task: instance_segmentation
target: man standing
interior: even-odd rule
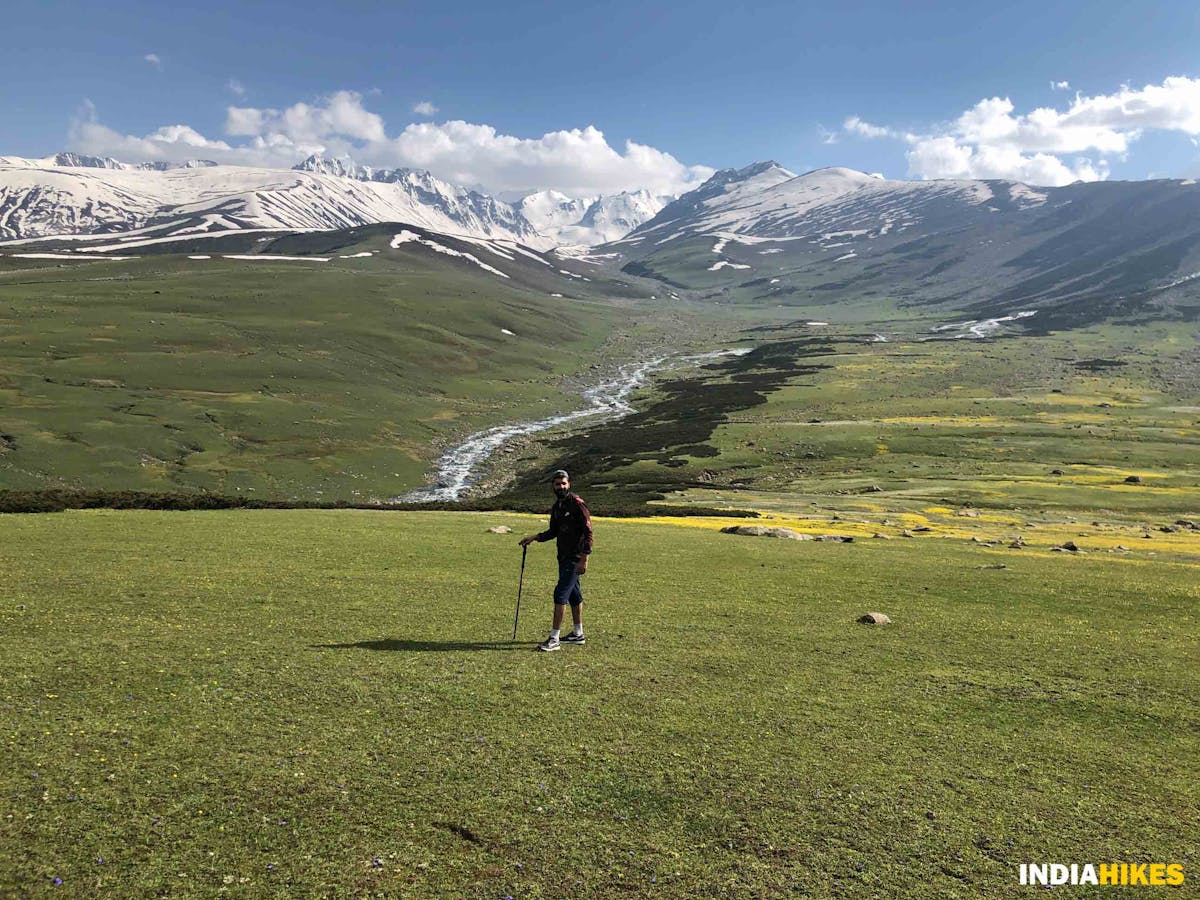
[[[523,548],[533,542],[544,542],[553,538],[557,540],[558,580],[553,593],[554,608],[551,633],[547,640],[538,645],[537,650],[546,652],[559,650],[562,643],[583,645],[585,641],[582,622],[582,608],[583,598],[580,587],[580,577],[587,572],[588,558],[593,546],[593,534],[589,510],[582,498],[570,491],[570,478],[566,471],[558,470],[553,473],[552,484],[557,499],[550,511],[549,529],[538,534],[522,538],[519,543]],[[571,633],[560,638],[565,606],[571,605],[574,627]]]

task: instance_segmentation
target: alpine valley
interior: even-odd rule
[[[1085,405],[1151,404],[1159,412],[1138,427],[1184,435],[1198,385],[1195,336],[1200,310],[1200,186],[1185,180],[1080,183],[1048,189],[1009,181],[894,181],[839,167],[797,175],[772,161],[721,171],[679,198],[639,190],[577,198],[543,188],[509,201],[411,169],[378,169],[314,155],[288,170],[188,162],[139,164],[65,153],[42,159],[0,157],[0,397],[0,489],[201,492],[302,502],[387,502],[443,478],[437,461],[485,428],[501,428],[479,470],[454,476],[478,500],[525,507],[540,504],[540,473],[566,462],[586,486],[604,486],[611,509],[663,502],[732,503],[753,488],[809,493],[813,476],[833,492],[862,488],[848,471],[879,481],[883,440],[824,443],[790,430],[821,407],[834,421],[868,421],[897,403],[896,386],[911,382],[922,399],[896,407],[917,418],[955,407],[960,415],[1038,384],[1056,383],[1054,403],[1031,402],[1030,415],[1055,419]],[[1114,466],[1141,455],[1115,439],[1091,456]],[[976,355],[1002,341],[1004,365],[983,365]],[[847,372],[870,371],[869,389],[852,390]],[[917,460],[962,451],[923,444]],[[825,386],[798,409],[793,398],[816,383]],[[973,468],[962,495],[982,499]],[[568,415],[591,402],[595,418]]]

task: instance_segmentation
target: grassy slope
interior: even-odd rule
[[[0,891],[22,896],[211,895],[227,885],[237,896],[351,895],[474,896],[752,895],[1010,897],[1016,889],[1016,864],[1026,861],[1181,861],[1191,854],[1198,800],[1196,564],[1028,555],[990,572],[990,552],[952,541],[803,544],[732,537],[703,529],[601,521],[589,594],[589,645],[547,656],[528,652],[546,624],[552,559],[546,546],[531,552],[520,644],[508,645],[519,553],[512,538],[483,533],[494,522],[528,532],[536,521],[511,515],[334,512],[97,513],[7,517],[0,555],[0,621],[9,638],[0,708],[5,764],[0,770]],[[877,630],[853,623],[866,609],[886,610],[896,624]]]
[[[1200,513],[1200,387],[1195,368],[1195,340],[1190,326],[1160,323],[1134,327],[1101,327],[1062,334],[987,342],[971,341],[838,345],[836,353],[819,360],[830,367],[775,393],[719,430],[714,439],[721,456],[697,461],[710,468],[752,475],[758,488],[790,495],[794,508],[811,501],[833,506],[873,485],[884,489],[863,499],[882,512],[961,505],[1046,515],[1158,524]],[[1122,364],[1105,368],[1086,366],[1098,359]],[[1131,474],[1142,478],[1142,484],[1125,484]]]
[[[837,326],[748,330],[747,335],[775,346],[711,370],[706,379],[668,385],[647,399],[629,428],[610,428],[545,446],[540,455],[520,462],[534,472],[566,461],[580,469],[593,464],[585,479],[592,491],[649,486],[676,502],[755,508],[789,514],[806,513],[829,524],[833,515],[851,513],[870,523],[902,522],[905,515],[949,519],[957,526],[972,525],[956,511],[968,505],[995,516],[991,536],[999,537],[1030,520],[1100,522],[1125,540],[1183,517],[1200,519],[1200,373],[1193,327],[1174,322],[1137,326],[1105,326],[1059,334],[1008,337],[998,340],[916,341],[917,333],[890,331],[890,343],[870,343],[871,331],[854,335]],[[747,387],[759,392],[747,406]]]
[[[544,402],[560,398],[559,376],[582,369],[627,314],[600,299],[604,285],[570,279],[525,258],[492,261],[513,271],[523,265],[524,288],[411,244],[391,251],[384,234],[339,250],[345,254],[383,248],[379,256],[322,263],[202,260],[168,256],[128,261],[69,264],[0,258],[0,408],[0,431],[10,437],[0,452],[0,486],[23,489],[52,486],[127,489],[205,488],[222,492],[255,491],[258,496],[361,499],[387,497],[421,482],[438,443],[464,431],[545,411]],[[556,290],[580,299],[551,297]]]

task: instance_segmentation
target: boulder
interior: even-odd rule
[[[855,539],[851,536],[848,536],[832,534],[827,534],[816,537],[816,540],[824,542],[834,542],[851,543]]]
[[[494,526],[487,529],[488,533],[499,534],[508,534],[512,533],[512,529],[508,526],[502,525]]]
[[[963,517],[977,518],[981,515],[977,510],[971,509],[962,509],[956,515]]]
[[[1142,483],[1141,477],[1136,475],[1129,475],[1124,481],[1124,483],[1131,484],[1138,484]]]
[[[868,612],[857,619],[858,624],[885,625],[891,624],[891,620],[887,615],[880,612]]]
[[[1064,470],[1058,469],[1053,469],[1050,474],[1057,476],[1061,476],[1065,474]]]
[[[721,533],[749,536],[757,536],[802,541],[813,540],[811,535],[800,533],[786,527],[769,527],[753,525],[738,525],[721,528]]]

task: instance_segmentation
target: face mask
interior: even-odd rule
[[[565,498],[569,494],[569,489],[565,488],[555,487],[554,492],[559,499]]]

